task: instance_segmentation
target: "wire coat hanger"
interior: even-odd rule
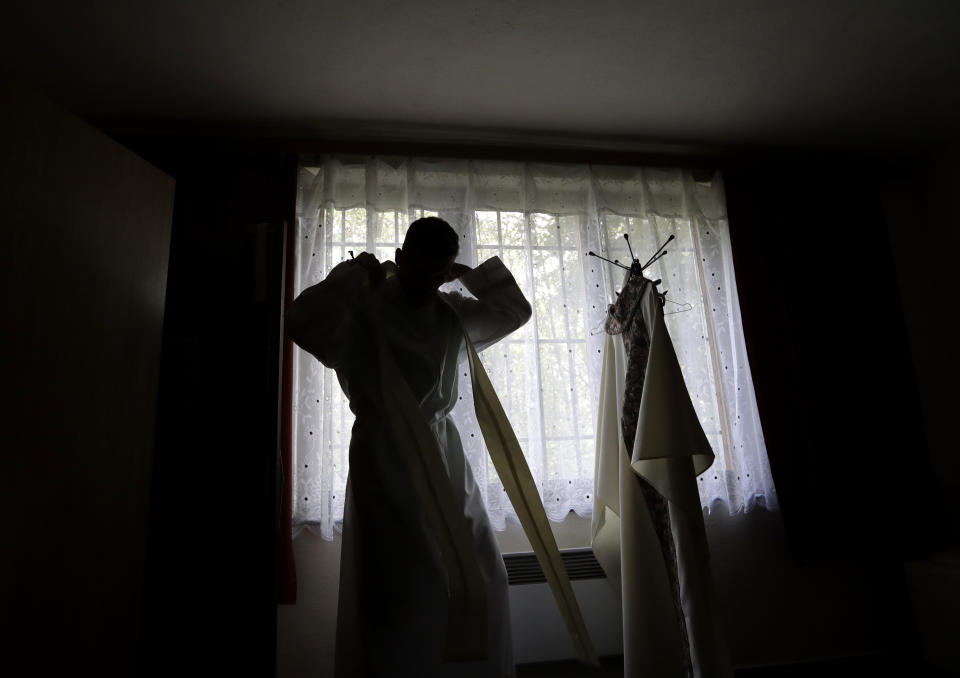
[[[680,307],[678,310],[668,311],[664,310],[663,315],[669,315],[681,313],[693,310],[693,306],[690,302],[680,301],[680,302],[665,298],[667,291],[662,292],[664,296],[663,298],[665,303],[675,304],[673,305]]]

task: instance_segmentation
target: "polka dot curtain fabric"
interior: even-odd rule
[[[460,262],[473,266],[496,254],[506,263],[535,311],[529,324],[480,355],[524,450],[550,518],[559,522],[571,511],[588,518],[592,509],[596,412],[606,310],[623,281],[622,270],[585,254],[591,250],[622,262],[630,261],[623,234],[629,234],[635,255],[645,260],[672,234],[669,253],[646,272],[667,290],[667,323],[692,400],[718,460],[699,482],[702,504],[712,510],[721,505],[732,513],[759,504],[775,508],[776,497],[766,456],[742,334],[721,180],[695,181],[690,172],[674,169],[369,157],[327,157],[299,168],[295,294],[320,281],[334,265],[364,250],[392,260],[412,219],[434,214],[447,220],[461,236]],[[294,352],[294,533],[308,527],[329,540],[342,524],[352,414],[332,371],[298,348]],[[461,379],[461,395],[453,414],[495,530],[516,517],[487,455],[473,412],[469,379]]]

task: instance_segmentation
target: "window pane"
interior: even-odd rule
[[[332,213],[333,232],[332,239],[335,242],[342,242],[343,236],[343,211],[336,211]]]
[[[532,292],[530,288],[530,266],[524,250],[505,250],[503,253],[503,262],[513,275],[518,285],[526,298],[532,303]]]
[[[547,214],[533,213],[530,218],[531,230],[534,246],[541,246],[556,247],[558,243],[557,231],[558,225],[555,217]]]
[[[363,208],[356,208],[344,211],[345,242],[353,244],[360,244],[365,246],[367,226],[366,221],[366,210]]]
[[[566,315],[568,319],[570,336],[584,338],[586,334],[584,307],[585,302],[583,273],[581,257],[579,253],[571,250],[563,252],[563,265],[564,289],[566,300]]]
[[[633,250],[633,256],[644,263],[651,258],[658,247],[666,238],[658,241],[655,231],[653,222],[645,218],[629,218],[628,223],[628,232],[630,236],[630,244]],[[630,259],[629,250],[624,242],[623,247],[627,252],[626,258]]]
[[[572,391],[567,348],[565,344],[551,343],[540,343],[540,372],[542,388],[543,410],[546,415],[544,419],[545,434],[548,439],[559,436],[572,436],[576,433],[573,428]]]
[[[533,384],[533,362],[529,353],[527,344],[513,340],[508,342],[504,353],[508,354],[507,387],[508,417],[518,437],[526,438],[529,436],[528,425],[530,418],[530,409],[531,397],[535,392]]]
[[[498,246],[499,244],[497,221],[497,213],[489,211],[476,211],[477,229],[477,242],[478,246],[491,245]]]
[[[534,250],[532,254],[535,289],[535,302],[538,327],[538,338],[543,339],[560,339],[565,338],[565,329],[560,290],[560,270],[559,257],[556,251],[546,250]]]
[[[396,212],[379,212],[377,215],[376,238],[376,243],[393,243],[397,242],[396,237],[396,220],[397,216]]]
[[[595,416],[594,400],[591,391],[587,360],[586,359],[587,347],[585,342],[568,344],[568,353],[572,356],[574,372],[573,384],[578,423],[576,435],[590,436],[591,441],[594,434]]]
[[[612,244],[612,241],[622,238],[622,234],[627,232],[626,227],[626,219],[621,216],[613,214],[607,214],[603,216],[603,221],[609,243]]]
[[[515,246],[525,246],[527,243],[526,230],[526,225],[523,213],[513,212],[503,212],[501,215],[501,231],[504,245]]]
[[[572,478],[577,476],[577,467],[576,454],[578,446],[576,440],[547,440],[546,445],[548,464],[547,474],[548,478]],[[547,497],[546,500],[556,502],[556,497]]]
[[[578,440],[578,447],[580,452],[581,458],[587,460],[587,465],[581,465],[581,477],[593,474],[593,469],[587,467],[595,457],[596,449],[596,440],[593,431],[592,425],[589,437],[585,435]]]
[[[603,217],[606,239],[606,253],[600,253],[607,258],[625,265],[629,266],[631,262],[627,245],[622,235],[627,232],[627,219],[618,215],[607,214]],[[626,271],[611,264],[603,263],[603,265],[608,267],[608,273],[615,289],[620,291]]]
[[[577,216],[563,216],[559,218],[560,244],[565,248],[571,248],[578,249],[580,242],[580,218]]]
[[[503,251],[503,262],[513,275],[524,296],[530,303],[534,305],[534,298],[531,292],[529,277],[529,265],[525,250],[515,249],[508,249]],[[511,335],[511,338],[527,340],[533,336],[534,323],[530,321]]]

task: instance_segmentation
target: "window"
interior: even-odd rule
[[[589,517],[592,508],[595,425],[606,308],[622,281],[623,271],[585,254],[592,250],[625,262],[630,260],[623,234],[629,234],[637,257],[645,259],[673,234],[668,254],[648,271],[668,291],[667,322],[692,400],[718,460],[699,481],[703,506],[711,507],[721,502],[732,512],[761,502],[771,507],[776,501],[763,443],[742,336],[720,176],[701,183],[682,170],[450,160],[331,157],[300,170],[295,293],[321,280],[332,267],[360,250],[374,252],[380,260],[392,259],[411,221],[427,214],[445,218],[461,236],[460,260],[472,266],[496,254],[505,262],[536,311],[527,325],[480,355],[521,443],[551,519],[560,520],[572,510]],[[297,348],[295,358],[294,527],[317,529],[328,540],[341,521],[352,416],[334,374]],[[453,413],[494,527],[501,530],[512,511],[473,422],[469,380],[461,380],[461,399]]]

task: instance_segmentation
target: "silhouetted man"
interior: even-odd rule
[[[473,269],[455,261],[460,239],[448,223],[434,216],[413,221],[394,262],[381,262],[367,252],[334,267],[323,281],[303,291],[288,311],[285,324],[290,338],[335,371],[356,417],[350,444],[350,468],[345,506],[336,653],[336,676],[469,676],[497,678],[514,675],[506,573],[481,497],[450,414],[458,398],[458,367],[465,356],[465,332],[479,352],[526,323],[532,310],[506,266],[495,256]],[[424,519],[421,502],[411,480],[409,466],[397,446],[385,412],[376,338],[380,331],[427,424],[437,441],[455,498],[467,522],[487,593],[486,659],[467,662],[444,662],[448,596],[445,569],[435,540]],[[457,279],[476,299],[439,291],[440,285]]]

